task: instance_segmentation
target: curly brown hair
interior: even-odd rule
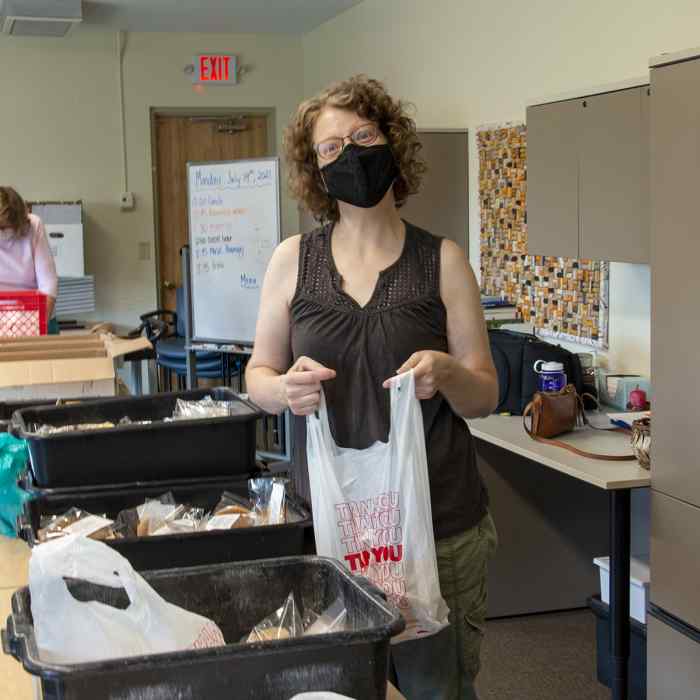
[[[284,137],[284,148],[288,169],[288,183],[292,196],[303,204],[317,220],[336,222],[339,218],[338,202],[328,195],[322,181],[313,142],[313,131],[318,117],[323,109],[328,106],[348,110],[378,125],[391,147],[399,172],[393,186],[396,207],[401,207],[410,195],[418,192],[426,166],[419,154],[422,147],[418,139],[415,122],[408,114],[409,104],[391,97],[382,83],[362,74],[331,85],[316,96],[301,103],[286,129]]]
[[[29,230],[29,219],[27,205],[14,188],[7,186],[0,186],[0,227],[13,229],[15,237],[20,238],[24,236]]]

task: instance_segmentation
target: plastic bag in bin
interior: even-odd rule
[[[309,608],[302,619],[293,593],[290,593],[285,602],[279,609],[256,625],[246,639],[247,643],[288,639],[304,636],[327,634],[346,630],[347,611],[341,598],[337,598],[321,615]]]
[[[197,531],[205,516],[204,509],[176,503],[172,493],[167,493],[157,500],[149,500],[137,508],[139,521],[137,531],[138,536],[162,535],[177,534]]]
[[[172,493],[168,492],[157,499],[150,499],[136,507],[123,510],[118,514],[115,524],[115,532],[124,537],[142,537],[154,535],[180,534],[199,530],[205,518],[205,509],[191,507],[184,504],[177,504]]]
[[[359,700],[356,698],[352,698],[349,696],[342,695],[329,691],[312,691],[310,692],[306,692],[299,694],[293,696],[290,700]]]
[[[250,407],[240,402],[232,401],[220,401],[214,400],[211,396],[207,396],[203,399],[195,401],[189,401],[181,399],[177,399],[175,408],[173,414],[173,420],[186,420],[224,417],[240,415],[250,415],[251,411]]]
[[[319,614],[312,610],[307,611],[304,620],[304,636],[327,634],[344,631],[346,630],[347,610],[342,600],[338,598],[323,612]]]
[[[108,545],[84,537],[69,535],[33,549],[29,565],[29,585],[36,643],[43,662],[72,664],[225,645],[225,641],[220,629],[213,621],[167,602],[133,569],[128,561]],[[80,597],[69,588],[69,584],[80,584]],[[123,605],[125,595],[129,605]]]
[[[236,528],[245,528],[254,527],[257,523],[255,513],[251,510],[251,505],[249,501],[225,490],[211,515],[203,522],[203,528],[207,530],[224,530]]]
[[[148,534],[161,535],[178,534],[198,531],[205,516],[205,510],[201,508],[191,507],[184,505],[180,505],[171,514],[166,517],[163,523],[159,528],[154,530]]]
[[[183,506],[176,503],[172,493],[167,493],[157,499],[151,499],[146,501],[141,505],[136,508],[138,520],[137,527],[137,536],[146,536],[154,534],[156,530],[162,528],[169,517],[177,517],[180,512],[182,512]]]
[[[269,616],[264,619],[256,625],[245,640],[249,643],[289,639],[298,637],[303,634],[303,623],[293,593],[290,593],[282,606]]]
[[[248,483],[250,496],[258,523],[262,525],[272,525],[283,524],[287,522],[287,500],[286,495],[289,479],[277,477],[269,478],[261,478],[249,479]]]
[[[59,515],[46,516],[42,518],[38,535],[39,542],[44,543],[62,537],[70,535],[78,535],[97,540],[113,539],[116,535],[113,526],[113,521],[102,516],[92,514],[79,508],[74,507]]]

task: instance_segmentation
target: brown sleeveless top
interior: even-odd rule
[[[370,301],[363,307],[343,291],[341,277],[335,266],[331,252],[332,223],[301,237],[297,288],[291,306],[291,342],[294,359],[305,355],[337,371],[336,379],[324,384],[332,433],[339,446],[363,449],[378,441],[387,441],[390,423],[389,392],[381,386],[414,352],[422,350],[448,351],[446,310],[440,296],[440,239],[406,222],[406,236],[402,253],[397,261],[381,273]],[[465,421],[454,413],[445,398],[439,392],[434,398],[421,402],[424,422],[435,535],[438,539],[457,534],[477,524],[487,511],[488,496],[477,469],[473,441]],[[304,419],[296,419],[295,462],[306,473]]]

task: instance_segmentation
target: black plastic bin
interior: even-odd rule
[[[44,700],[146,700],[178,698],[193,700],[288,700],[298,692],[328,690],[363,700],[385,700],[390,638],[403,630],[405,624],[398,612],[386,603],[372,585],[350,574],[338,563],[327,558],[293,558],[149,572],[143,575],[167,601],[210,618],[219,625],[229,645],[222,647],[75,665],[51,665],[40,660],[35,642],[28,587],[19,590],[12,597],[12,613],[2,634],[3,649],[20,661],[28,672],[41,678]],[[259,621],[281,606],[291,590],[303,610],[324,610],[340,596],[348,612],[347,622],[355,631],[252,644],[237,644]],[[116,591],[122,599],[122,589],[101,589],[104,601],[104,591]]]
[[[646,625],[630,617],[630,627],[629,696],[629,700],[646,700],[647,694],[647,658]],[[609,606],[596,595],[588,599],[588,603],[596,618],[597,676],[598,682],[610,688],[612,672],[610,653],[610,613]]]
[[[312,519],[306,505],[291,498],[294,507],[305,519],[296,523],[219,531],[219,530],[146,537],[130,537],[105,542],[125,557],[137,571],[214,564],[223,562],[242,561],[312,553],[313,540]],[[175,485],[164,483],[135,488],[40,495],[25,503],[23,514],[19,517],[18,534],[32,547],[36,545],[41,515],[61,514],[71,507],[78,507],[94,514],[115,518],[121,510],[142,504],[148,498],[156,498],[166,492],[172,492],[176,501],[210,510],[216,506],[224,490],[246,497],[248,493],[247,479],[208,481],[205,485],[196,479]]]
[[[183,478],[245,475],[255,471],[256,421],[262,414],[261,410],[228,388],[216,388],[136,397],[84,402],[78,405],[24,409],[14,413],[10,427],[12,434],[27,440],[35,484],[44,488],[64,488],[72,486],[170,480]],[[163,422],[164,418],[172,416],[177,399],[199,400],[206,396],[239,403],[243,412],[239,415],[216,418]],[[32,432],[35,426],[46,424],[57,427],[82,423],[119,422],[125,415],[133,421],[156,420],[150,425],[129,425],[99,430],[77,431],[40,437]]]

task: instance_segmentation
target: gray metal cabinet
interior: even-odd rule
[[[527,111],[528,145],[528,189],[527,193],[528,249],[529,254],[586,258],[645,264],[649,261],[648,195],[649,185],[649,158],[648,98],[645,86],[530,107]]]
[[[700,392],[700,377],[697,366],[697,350],[700,337],[697,320],[697,305],[700,294],[700,278],[697,261],[700,257],[700,220],[696,213],[700,178],[700,58],[652,68],[650,121],[651,149],[652,376],[656,389],[653,405],[651,555],[650,615],[648,625],[648,697],[652,700],[684,700],[698,697],[700,690],[700,550],[700,460],[698,456],[697,397]]]
[[[527,111],[527,196],[528,252],[532,254],[577,257],[579,250],[577,143],[578,123],[581,113],[577,100],[530,107]]]
[[[580,101],[583,117],[580,121],[580,144],[579,167],[580,257],[642,263],[649,261],[648,210],[648,149],[649,133],[642,112],[648,98],[645,87],[592,96]]]
[[[655,605],[696,628],[700,628],[700,548],[698,544],[698,533],[700,533],[700,509],[681,501],[652,490],[651,507],[651,573],[650,598]]]
[[[651,86],[644,86],[641,93],[641,131],[642,135],[641,142],[641,191],[640,208],[641,212],[640,233],[640,246],[644,253],[644,259],[639,262],[649,263],[651,259],[651,158],[650,154],[651,144],[651,128],[650,124],[651,102]]]
[[[649,615],[647,626],[647,655],[648,661],[647,696],[648,700],[690,700],[697,697],[700,692],[700,644],[668,625]]]
[[[700,219],[697,210],[700,193],[700,59],[653,69],[652,74],[651,132],[652,214],[652,374],[655,386],[652,452],[652,488],[700,507],[700,467],[697,398],[700,394],[700,373],[698,369],[698,348],[700,344],[700,328],[698,324],[698,301],[700,297]]]

